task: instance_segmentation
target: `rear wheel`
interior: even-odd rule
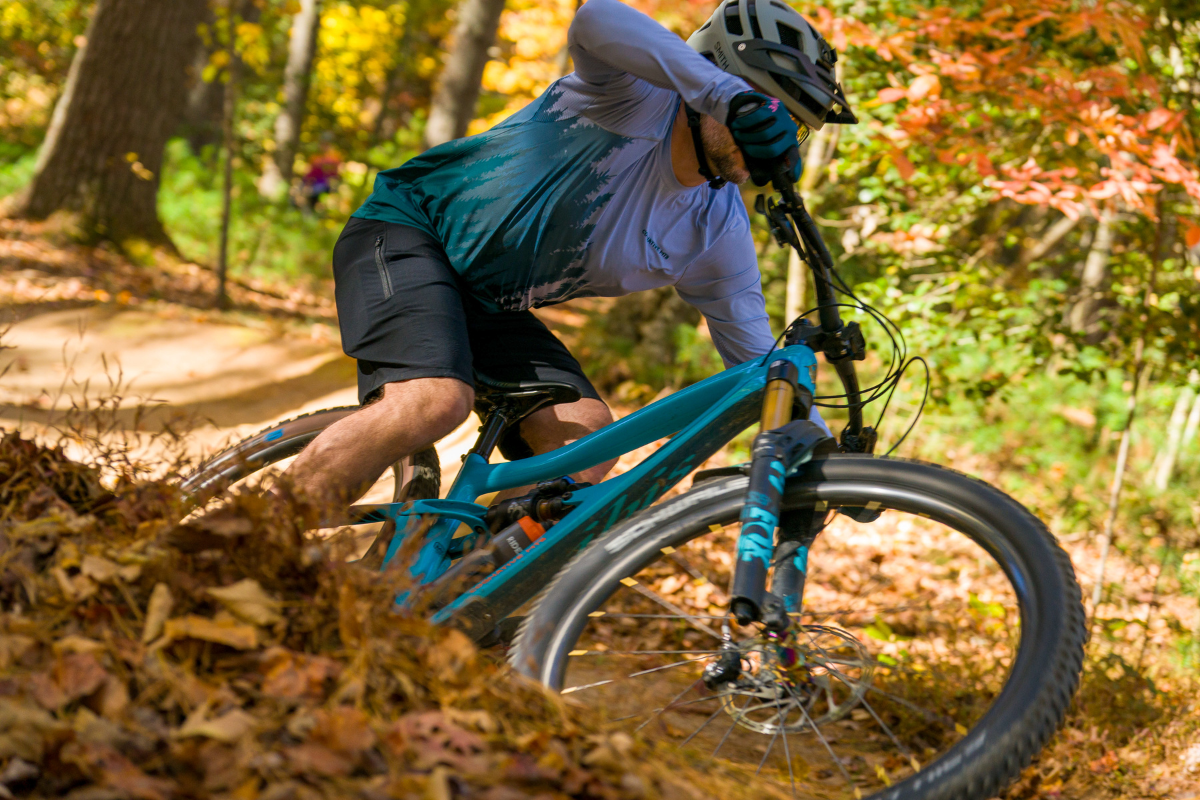
[[[325,429],[358,410],[358,405],[317,411],[275,424],[245,439],[207,460],[181,482],[181,487],[188,499],[190,508],[194,509],[219,500],[220,495],[238,484],[268,484],[297,455]],[[389,475],[384,475],[368,494],[368,499],[397,502],[438,498],[440,490],[440,465],[436,450],[431,447],[417,452],[393,465]],[[363,558],[366,563],[380,565],[395,529],[394,521],[377,524],[377,536]]]
[[[884,513],[868,526],[834,516],[812,548],[804,607],[785,634],[774,634],[757,625],[739,628],[726,613],[734,540],[748,480],[741,477],[710,481],[611,530],[575,559],[543,594],[519,632],[510,655],[515,667],[579,704],[597,709],[613,727],[671,743],[692,759],[720,760],[713,779],[753,785],[765,797],[988,798],[1013,780],[1059,725],[1079,681],[1085,633],[1080,593],[1068,558],[1042,524],[1014,500],[983,483],[932,465],[863,456],[835,456],[813,462],[787,484],[784,510],[862,507]]]

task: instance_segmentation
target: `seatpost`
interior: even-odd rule
[[[496,407],[488,415],[480,429],[480,434],[475,444],[469,452],[482,456],[485,460],[489,460],[502,435],[509,422],[506,411],[503,407]]]

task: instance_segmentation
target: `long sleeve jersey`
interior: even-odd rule
[[[438,239],[467,290],[489,310],[521,310],[583,296],[614,296],[669,285],[705,316],[715,344],[727,367],[766,353],[773,345],[747,213],[736,188],[685,187],[675,178],[671,158],[671,131],[681,102],[723,121],[731,98],[750,88],[741,79],[721,71],[652,19],[616,0],[590,0],[581,7],[569,31],[568,45],[576,70],[553,84],[534,102],[485,133],[440,145],[377,177],[371,197],[353,216],[419,227]]]

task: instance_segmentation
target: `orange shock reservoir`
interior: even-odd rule
[[[796,395],[799,373],[799,369],[792,362],[780,359],[770,365],[764,390],[760,431],[765,432],[782,427],[793,420],[793,405]]]
[[[546,529],[543,525],[529,516],[524,516],[495,535],[492,540],[493,558],[496,566],[501,566],[521,554],[544,534]]]

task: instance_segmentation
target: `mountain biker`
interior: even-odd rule
[[[333,251],[336,297],[344,351],[357,360],[361,410],[326,429],[295,461],[289,475],[301,493],[321,502],[353,502],[392,463],[448,434],[465,420],[474,405],[473,370],[500,381],[555,380],[575,385],[583,399],[541,409],[520,424],[520,438],[534,454],[561,447],[613,421],[609,410],[566,348],[528,309],[579,296],[614,296],[669,285],[704,314],[716,348],[728,367],[764,355],[773,345],[748,216],[737,187],[752,177],[761,186],[779,167],[800,178],[799,129],[856,121],[832,72],[836,53],[800,14],[778,2],[726,0],[686,44],[650,18],[616,0],[588,0],[568,30],[568,49],[576,67],[524,109],[483,134],[449,142],[377,176],[372,195],[347,223]],[[575,477],[597,483],[612,466],[609,462]]]

